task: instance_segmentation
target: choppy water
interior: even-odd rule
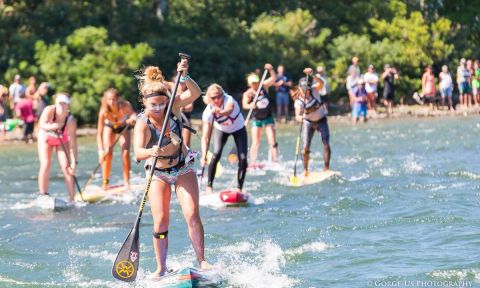
[[[202,207],[201,212],[206,234],[206,254],[208,259],[219,267],[226,280],[225,287],[385,287],[389,283],[402,287],[418,287],[435,283],[445,286],[449,282],[470,287],[480,287],[480,176],[479,151],[480,118],[476,117],[460,118],[373,121],[356,127],[339,123],[331,125],[332,169],[341,171],[343,176],[312,186],[294,189],[283,186],[292,169],[294,147],[297,128],[282,127],[279,132],[279,141],[285,164],[281,171],[255,171],[247,175],[246,187],[255,197],[253,205],[238,208]],[[29,205],[38,190],[36,180],[38,165],[35,146],[20,145],[0,147],[0,287],[133,287],[113,280],[110,272],[113,260],[130,229],[138,208],[140,193],[128,195],[108,202],[55,213],[39,211]],[[170,232],[169,266],[193,265],[194,257],[179,206],[173,197]],[[152,219],[148,206],[141,226],[141,269],[136,287],[145,287],[141,279],[155,268],[151,234]],[[84,184],[96,162],[94,138],[81,138],[80,145],[79,181]],[[58,196],[65,196],[63,181],[57,165],[53,165],[50,192]],[[227,170],[215,187],[226,187],[234,174],[232,167],[226,165]],[[322,166],[320,152],[314,152],[313,164],[317,169]],[[135,181],[142,182],[140,166],[133,165]],[[120,162],[114,162],[114,174],[120,175]],[[315,137],[313,151],[319,151],[320,139]]]

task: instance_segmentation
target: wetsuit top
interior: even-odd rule
[[[256,105],[254,109],[252,114],[252,118],[256,120],[263,120],[272,117],[272,105],[268,98],[268,94],[266,89],[262,87],[256,102]],[[250,88],[249,90],[255,94],[256,91]],[[249,103],[253,102],[253,96],[252,98],[249,102]]]
[[[158,156],[158,159],[170,159],[169,163],[173,163],[174,159],[178,158],[178,166],[185,157],[182,152],[183,140],[181,130],[182,132],[182,124],[180,120],[175,116],[169,118],[170,132],[167,132],[163,138],[160,146],[163,147],[171,143],[172,136],[171,135],[172,133],[176,135],[176,139],[180,139],[178,154]],[[142,111],[137,117],[137,119],[146,122],[150,130],[151,135],[150,139],[145,148],[150,148],[158,144],[160,137],[161,131],[157,129],[147,116]]]
[[[219,116],[213,115],[211,111],[213,106],[207,105],[202,115],[202,121],[210,123],[214,119],[214,127],[219,130],[223,132],[231,134],[239,130],[244,127],[244,119],[242,113],[241,115],[240,107],[236,100],[231,96],[227,94],[224,94],[224,100],[221,109],[224,109],[225,106],[230,103],[233,103],[233,109],[230,115],[224,116]]]
[[[295,108],[304,108],[304,120],[312,122],[316,122],[322,119],[326,115],[325,112],[325,108],[322,108],[322,104],[321,99],[317,99],[316,97],[312,96],[305,102],[304,104],[303,99],[297,99],[294,104]]]

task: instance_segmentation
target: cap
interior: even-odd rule
[[[64,94],[58,94],[56,97],[55,103],[57,104],[61,103],[65,103],[69,105],[70,104],[70,100],[68,96]]]
[[[257,83],[260,82],[259,76],[255,74],[252,74],[248,76],[247,81],[249,85],[253,83]]]

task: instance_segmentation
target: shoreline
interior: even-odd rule
[[[480,107],[469,107],[468,109],[464,107],[459,107],[455,110],[447,110],[446,106],[439,110],[433,110],[429,107],[424,105],[398,105],[393,108],[393,115],[389,116],[387,115],[385,107],[379,106],[376,111],[367,111],[368,120],[385,119],[418,118],[451,117],[460,117],[471,116],[480,114]],[[350,123],[351,119],[351,113],[343,106],[337,105],[333,105],[329,108],[334,113],[328,116],[329,121],[333,123]],[[7,132],[7,139],[0,140],[0,145],[7,145],[21,143],[25,142],[21,140],[23,129],[21,128],[13,132]],[[97,128],[87,126],[77,128],[77,137],[84,137],[96,135]],[[199,118],[192,119],[192,125],[195,130],[201,131],[202,123],[199,113]],[[282,126],[286,125],[290,125],[294,122],[290,118],[289,121],[282,119],[284,121],[276,121],[276,125]],[[11,134],[15,132],[15,136]]]

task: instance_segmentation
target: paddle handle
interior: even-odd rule
[[[257,102],[258,97],[263,86],[263,84],[266,78],[268,70],[266,68],[263,73],[262,77],[256,92],[255,96],[253,100],[253,106],[250,108],[249,113],[248,113],[244,123],[245,126],[248,126],[249,121],[253,111],[256,105],[256,100]]]

